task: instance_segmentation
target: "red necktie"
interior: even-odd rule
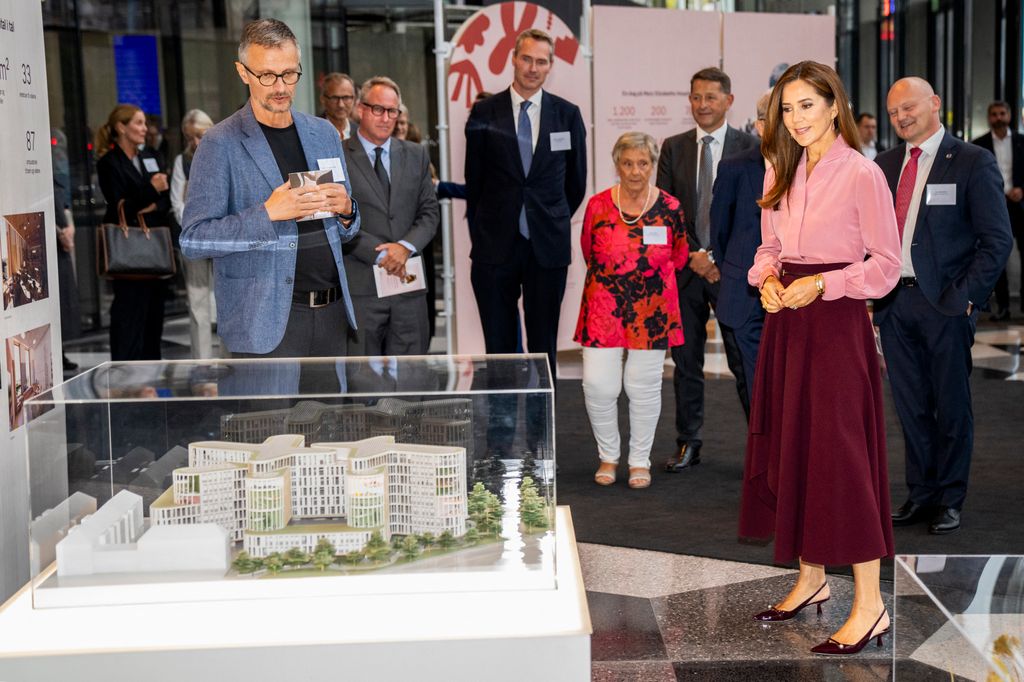
[[[922,152],[918,146],[910,149],[911,157],[903,170],[899,180],[895,200],[895,212],[901,244],[903,237],[905,224],[916,182],[918,167],[918,159]]]

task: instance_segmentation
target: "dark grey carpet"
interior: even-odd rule
[[[595,485],[592,477],[598,463],[593,437],[583,404],[581,384],[577,381],[559,381],[557,404],[558,503],[570,505],[578,541],[621,546],[764,564],[772,563],[772,547],[738,543],[736,533],[746,433],[746,426],[732,381],[711,379],[706,386],[706,420],[701,464],[681,474],[665,474],[660,467],[674,447],[674,403],[671,382],[664,382],[662,412],[652,454],[653,482],[649,490],[631,491],[626,485],[625,454],[621,463],[618,483],[608,488]],[[1024,420],[1024,382],[1010,382],[976,376],[973,381],[976,432],[972,477],[960,531],[946,536],[930,536],[924,524],[895,530],[896,551],[902,554],[1024,554],[1024,451],[1020,441]],[[902,434],[886,387],[887,435],[893,505],[900,505],[905,498]],[[628,421],[624,395],[619,404],[625,451]],[[836,532],[842,532],[842,519],[834,519]]]

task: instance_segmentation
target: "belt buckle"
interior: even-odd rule
[[[329,301],[324,303],[317,303],[317,299],[318,295],[322,293],[318,291],[309,291],[309,308],[319,308],[328,305]]]

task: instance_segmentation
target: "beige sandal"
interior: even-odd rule
[[[631,489],[641,489],[649,487],[651,483],[651,478],[650,469],[646,467],[630,467],[628,484]]]
[[[600,485],[605,486],[611,485],[615,482],[617,473],[617,466],[615,463],[607,462],[602,462],[594,477],[595,482]]]

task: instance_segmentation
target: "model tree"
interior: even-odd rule
[[[283,558],[284,564],[290,567],[296,567],[304,565],[310,562],[310,556],[300,548],[296,547],[292,547],[286,552]]]
[[[401,551],[404,557],[408,560],[413,560],[420,554],[420,547],[416,537],[412,535],[408,535],[403,539]]]
[[[312,561],[313,565],[318,568],[322,572],[334,562],[336,551],[334,545],[325,538],[321,538],[318,542],[314,551]]]
[[[341,561],[346,564],[351,565],[356,565],[362,562],[365,558],[364,550],[355,550],[341,555]]]
[[[477,482],[467,498],[467,508],[470,519],[474,524],[478,532],[483,535],[496,535],[500,527],[500,522],[503,512],[499,498],[485,489],[481,482]]]
[[[391,549],[389,545],[383,538],[380,532],[376,530],[372,532],[368,541],[364,548],[364,553],[371,561],[378,562],[386,561],[390,557]]]
[[[423,549],[428,549],[435,544],[435,536],[430,532],[425,532],[418,536],[417,540]]]
[[[520,487],[520,504],[519,509],[521,522],[526,526],[527,532],[531,532],[535,529],[544,529],[548,527],[547,505],[545,500],[539,496],[535,482],[531,477],[527,476],[522,479]]]
[[[251,573],[256,570],[254,562],[248,552],[242,550],[236,557],[232,563],[233,568],[240,574],[246,574]]]
[[[479,540],[479,532],[476,527],[470,527],[464,535],[463,538],[464,542],[468,545],[472,545],[476,544]]]
[[[438,538],[437,543],[442,549],[447,550],[451,548],[455,543],[455,538],[453,534],[450,530],[444,530]]]
[[[271,574],[276,575],[281,570],[284,565],[284,561],[280,553],[274,552],[265,557],[263,561],[265,567]]]

